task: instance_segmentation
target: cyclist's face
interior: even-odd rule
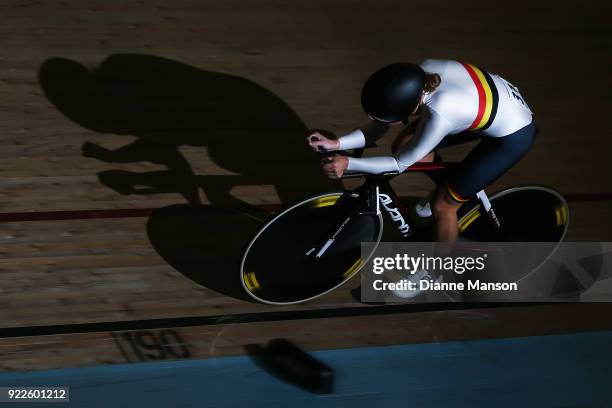
[[[394,126],[405,125],[407,120],[409,119],[406,119],[406,121],[400,120],[401,121],[387,122],[378,121],[378,122],[383,123],[389,126]],[[414,110],[409,116],[411,116],[415,114],[419,109],[422,104],[422,99]],[[377,121],[378,120],[372,117],[373,116],[368,115],[371,120]]]
[[[371,120],[379,122],[387,125],[392,126],[404,125],[406,121],[401,120],[399,121],[390,122],[386,122],[379,120],[375,118],[370,115],[368,115]],[[415,115],[417,111],[418,111],[422,104],[424,95],[424,92],[423,92],[416,107],[413,111],[409,116]]]

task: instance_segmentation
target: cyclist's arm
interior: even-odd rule
[[[386,156],[363,158],[349,158],[347,170],[374,174],[393,171],[402,172],[408,167],[424,157],[436,147],[439,143],[452,129],[451,124],[445,119],[434,111],[430,111],[426,109],[417,127],[414,135],[407,144],[401,147],[399,151],[393,156]]]
[[[346,150],[367,147],[371,147],[375,145],[375,142],[383,136],[389,128],[389,125],[374,121],[370,121],[369,123],[339,138],[339,146],[338,150]]]

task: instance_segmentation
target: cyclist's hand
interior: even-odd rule
[[[339,141],[337,140],[327,138],[318,132],[315,132],[309,135],[307,139],[308,143],[312,149],[318,152],[321,152],[337,150],[339,147]]]
[[[322,166],[323,170],[329,178],[333,179],[337,179],[341,178],[348,166],[348,158],[345,156],[331,156],[323,159],[322,162]]]

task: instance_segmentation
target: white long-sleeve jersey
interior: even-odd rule
[[[386,156],[362,158],[349,158],[348,170],[370,173],[379,173],[391,171],[402,172],[434,149],[447,135],[459,133],[468,130],[477,131],[486,136],[493,137],[501,137],[511,134],[532,122],[532,112],[516,87],[497,75],[490,74],[472,65],[452,60],[435,60],[431,59],[423,62],[420,66],[428,73],[434,73],[440,75],[441,83],[434,91],[424,94],[421,109],[421,117],[413,137],[393,156]],[[340,139],[340,149],[358,148],[365,146],[365,138],[362,132],[357,130]]]

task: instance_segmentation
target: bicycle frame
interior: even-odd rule
[[[409,239],[415,231],[413,220],[398,196],[390,185],[390,179],[401,174],[395,172],[378,174],[349,173],[342,178],[364,177],[366,182],[351,193],[352,197],[359,198],[355,204],[344,219],[331,230],[324,242],[310,249],[306,254],[307,256],[314,255],[316,259],[320,259],[353,217],[368,214],[380,215],[381,211],[381,206],[395,225],[401,236],[405,239]],[[501,224],[495,212],[485,191],[481,190],[475,195],[494,229],[501,234]],[[426,174],[436,171],[444,170],[448,164],[438,162],[418,163],[406,169],[404,173],[413,172],[422,172]]]
[[[390,177],[383,176],[366,177],[366,183],[361,187],[366,189],[370,197],[373,197],[369,201],[370,206],[369,210],[378,214],[381,212],[380,207],[382,207],[392,221],[393,221],[402,237],[406,239],[412,235],[414,228],[411,218],[407,210],[389,183]],[[375,201],[375,211],[372,207]]]
[[[406,239],[412,235],[415,229],[414,224],[410,215],[398,196],[390,185],[390,179],[401,174],[395,173],[384,173],[380,175],[374,175],[359,173],[348,173],[345,178],[363,177],[367,180],[359,189],[368,189],[370,196],[376,194],[376,214],[380,214],[380,206],[382,206],[386,213],[394,223],[401,236]],[[475,195],[491,224],[496,230],[500,231],[501,224],[497,216],[485,191],[481,190]],[[402,174],[412,172],[422,172],[426,174],[441,171],[447,168],[448,164],[440,162],[432,162],[430,163],[417,163],[405,170]],[[370,203],[374,202],[373,198]]]

